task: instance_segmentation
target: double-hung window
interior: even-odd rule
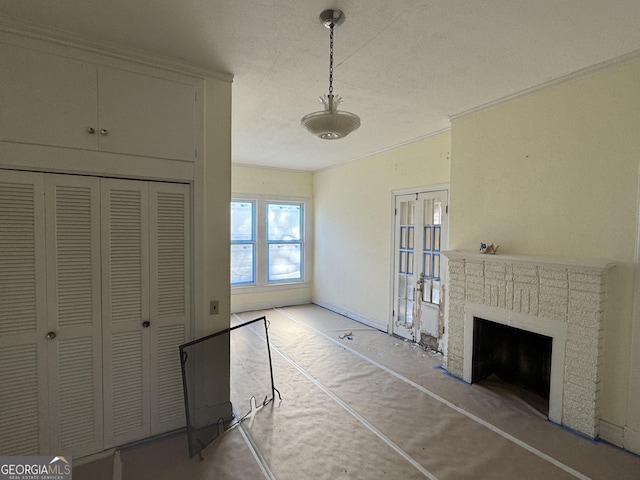
[[[305,260],[306,254],[305,233],[305,208],[306,204],[305,200],[265,197],[234,198],[231,203],[231,286],[253,286],[257,287],[305,282]]]
[[[231,206],[231,285],[249,285],[255,283],[255,254],[256,250],[255,221],[255,202],[251,201],[232,201]]]

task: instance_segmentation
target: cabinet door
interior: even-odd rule
[[[150,214],[150,248],[151,256],[150,289],[151,326],[149,330],[151,337],[151,401],[152,427],[151,434],[157,434],[185,426],[184,402],[179,352],[179,346],[187,341],[190,336],[190,320],[191,316],[190,297],[190,236],[189,189],[188,185],[154,183],[149,184]]]
[[[105,449],[149,436],[150,428],[149,375],[149,329],[146,322],[150,321],[149,308],[148,186],[144,182],[102,179],[102,222],[102,290],[104,395]]]
[[[47,261],[47,297],[48,331],[55,333],[55,338],[48,340],[49,396],[52,453],[65,452],[76,457],[102,450],[103,440],[102,397],[102,365],[100,271],[100,182],[98,178],[60,175],[45,175]]]
[[[145,156],[193,161],[195,157],[195,86],[99,65],[99,119],[100,127],[99,144],[101,150],[111,152]]]
[[[0,140],[77,148],[96,149],[98,144],[98,133],[89,133],[88,128],[97,129],[98,123],[96,106],[97,102],[97,65],[6,44],[0,44],[0,136]]]
[[[43,174],[5,171],[0,170],[0,438],[0,451],[4,455],[41,455],[46,452],[51,453],[49,445],[46,341],[46,289],[44,193]]]

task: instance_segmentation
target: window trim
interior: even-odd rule
[[[282,289],[305,288],[309,287],[310,275],[310,241],[311,235],[310,208],[311,200],[307,197],[300,197],[276,195],[235,194],[233,194],[230,202],[252,202],[254,206],[254,283],[247,283],[229,284],[232,291],[250,291],[254,292],[267,291],[275,289]],[[268,281],[268,249],[271,242],[267,242],[267,207],[268,203],[302,205],[301,236],[302,252],[301,257],[302,278],[298,280],[282,280]]]
[[[235,283],[231,282],[229,283],[233,286],[254,285],[256,278],[256,263],[255,258],[257,250],[256,221],[257,215],[256,211],[257,207],[257,202],[252,200],[232,200],[231,203],[246,203],[251,204],[252,229],[251,234],[251,240],[234,240],[230,237],[230,246],[232,249],[234,245],[251,245],[253,249],[252,281],[246,282],[239,282]],[[233,228],[231,224],[230,229]]]

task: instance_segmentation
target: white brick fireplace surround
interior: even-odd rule
[[[603,319],[605,310],[607,271],[616,264],[611,262],[510,255],[487,255],[473,252],[450,251],[442,253],[448,258],[448,330],[446,366],[449,373],[470,383],[472,374],[473,326],[476,317],[548,336],[553,338],[549,403],[549,419],[592,438],[598,437],[599,420],[600,372],[603,343]]]

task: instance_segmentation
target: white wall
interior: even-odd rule
[[[640,88],[640,60],[635,60],[551,87],[478,113],[454,120],[452,124],[452,150],[450,218],[450,244],[452,249],[476,250],[480,241],[500,244],[500,253],[611,259],[619,263],[611,275],[611,287],[607,293],[612,307],[605,317],[604,366],[601,373],[602,402],[601,411],[602,419],[617,427],[624,427],[627,420],[627,399],[630,368],[630,344],[632,320],[633,282],[637,223],[638,165],[640,158]]]
[[[313,177],[311,173],[237,165],[233,165],[231,181],[233,195],[247,194],[251,196],[260,195],[273,195],[309,199],[307,214],[310,218],[308,224],[312,227],[313,219],[312,185]],[[264,287],[258,291],[250,287],[246,288],[240,287],[231,289],[231,311],[236,312],[256,310],[288,305],[308,303],[311,301],[311,288],[310,283],[303,286],[294,286],[287,288],[282,285]],[[311,257],[305,269],[310,282],[313,276],[313,260]],[[305,238],[313,251],[313,228]],[[227,236],[227,246],[229,241]]]
[[[203,180],[204,196],[204,263],[196,258],[196,268],[204,267],[205,288],[204,297],[201,301],[203,315],[206,320],[204,325],[206,334],[229,327],[230,317],[230,251],[229,247],[230,223],[229,207],[231,195],[231,83],[218,80],[207,79],[205,83],[205,152],[204,171],[202,177],[196,178],[196,182]],[[211,300],[219,300],[219,315],[209,315],[209,304]]]
[[[314,174],[314,199],[315,231],[313,301],[370,324],[387,325],[390,319],[391,278],[392,272],[390,259],[392,223],[391,210],[393,190],[447,183],[449,179],[450,159],[450,134],[445,133],[351,163]]]

